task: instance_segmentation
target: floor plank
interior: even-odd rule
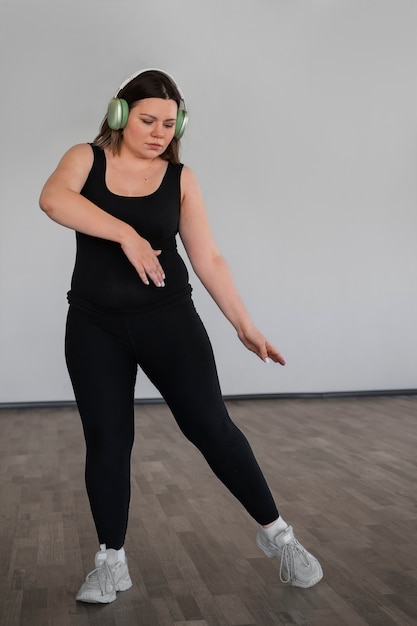
[[[132,626],[272,626],[276,625],[325,626],[406,626],[417,623],[417,452],[417,396],[382,397],[351,398],[228,400],[231,415],[249,439],[273,491],[282,514],[293,526],[301,542],[318,556],[323,566],[324,580],[308,591],[280,584],[277,561],[265,558],[255,545],[256,526],[212,474],[199,453],[182,437],[165,404],[137,405],[136,410],[136,438],[132,461],[132,503],[126,548],[134,587],[108,606],[79,605],[73,598],[86,573],[92,569],[96,540],[83,483],[84,444],[78,414],[74,408],[0,409],[0,625],[5,626]]]

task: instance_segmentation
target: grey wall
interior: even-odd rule
[[[74,256],[74,234],[48,220],[37,207],[40,189],[66,148],[94,138],[109,99],[126,77],[141,67],[158,66],[173,74],[184,91],[191,119],[183,147],[183,160],[195,170],[202,184],[213,229],[254,319],[269,338],[280,347],[289,362],[286,368],[264,364],[240,346],[234,332],[195,280],[195,300],[214,343],[224,394],[314,392],[416,388],[417,251],[416,116],[417,3],[413,0],[154,0],[148,3],[124,0],[18,1],[0,2],[0,55],[2,66],[1,130],[0,329],[0,403],[73,399],[63,357],[63,337],[68,289]],[[155,397],[155,389],[141,376],[137,397]]]

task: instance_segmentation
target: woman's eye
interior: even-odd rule
[[[142,119],[143,123],[145,123],[146,125],[150,125],[153,123],[151,122],[153,121],[149,120]]]

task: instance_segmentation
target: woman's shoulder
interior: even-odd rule
[[[74,181],[77,187],[81,188],[87,177],[93,165],[94,159],[94,153],[91,145],[87,143],[83,144],[77,144],[68,149],[66,153],[62,157],[56,169],[56,175],[61,176],[68,180]]]
[[[187,180],[196,179],[196,176],[194,172],[190,167],[186,165],[181,163],[181,175],[184,180]]]
[[[189,167],[185,165],[182,165],[181,176],[181,183],[186,186],[193,185],[191,186],[198,185],[198,180],[196,175],[193,170]]]
[[[93,147],[92,144],[86,143],[76,144],[74,145],[66,151],[61,160],[61,164],[67,165],[76,164],[80,166],[87,166],[91,167],[94,157]]]
[[[193,170],[189,167],[184,165],[182,169],[181,176],[181,200],[184,201],[186,197],[193,198],[202,198],[202,192],[200,184],[198,179],[196,175]]]
[[[80,143],[74,145],[67,150],[66,154],[72,155],[83,156],[88,157],[88,156],[92,157],[94,149],[94,147],[92,143]]]

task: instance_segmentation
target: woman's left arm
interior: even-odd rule
[[[285,360],[278,350],[270,343],[255,326],[238,292],[226,260],[220,252],[214,240],[209,224],[199,183],[190,168],[184,167],[181,176],[181,196],[180,235],[194,271],[223,313],[235,328],[240,339],[247,348],[256,354],[263,360],[270,359],[285,366]]]

